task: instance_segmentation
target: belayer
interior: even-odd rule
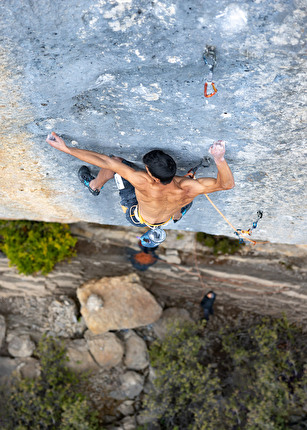
[[[231,189],[235,185],[232,173],[224,157],[225,151],[225,142],[217,141],[210,147],[209,152],[213,157],[218,170],[217,178],[204,177],[196,179],[186,176],[176,176],[176,164],[172,157],[161,150],[152,150],[144,155],[143,160],[145,171],[136,170],[133,164],[119,157],[110,157],[106,155],[90,151],[67,146],[63,140],[53,132],[46,140],[49,145],[63,152],[71,155],[87,163],[101,168],[96,178],[92,176],[88,168],[83,165],[79,170],[79,178],[93,195],[98,195],[105,183],[115,176],[121,199],[121,205],[128,221],[135,226],[152,228],[165,225],[171,221],[178,222],[190,208],[195,197],[202,194]]]

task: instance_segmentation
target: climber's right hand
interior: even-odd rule
[[[219,161],[224,161],[225,149],[225,144],[226,142],[222,140],[217,140],[219,141],[214,142],[214,144],[210,147],[209,152],[213,157],[216,162]]]
[[[63,152],[65,152],[67,153],[69,149],[66,145],[63,139],[58,136],[55,132],[52,132],[51,135],[54,139],[50,139],[49,136],[47,137],[46,142],[51,146]]]

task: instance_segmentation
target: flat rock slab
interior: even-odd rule
[[[162,309],[155,299],[141,284],[139,277],[134,274],[126,276],[107,278],[103,278],[98,281],[90,281],[77,290],[77,295],[81,305],[81,312],[88,328],[95,334],[104,333],[111,330],[118,330],[145,326],[158,320],[162,312]],[[103,305],[96,310],[89,310],[87,306],[88,299],[94,294],[101,298]]]

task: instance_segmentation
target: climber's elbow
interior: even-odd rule
[[[224,184],[223,189],[225,190],[229,190],[234,188],[235,187],[235,183],[234,180],[229,180],[231,181],[228,181]]]

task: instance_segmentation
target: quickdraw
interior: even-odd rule
[[[239,238],[239,242],[243,244],[245,240],[255,245],[257,242],[247,237],[242,238],[242,234],[246,234],[251,235],[251,231],[257,227],[258,222],[263,216],[263,211],[259,210],[257,213],[257,220],[253,222],[251,229],[247,230],[236,229],[217,207],[206,193],[204,195],[215,209],[229,225],[234,231],[234,232]],[[196,166],[188,171],[188,173],[184,176],[188,176],[192,179],[195,179],[195,174],[199,167],[203,166],[207,168],[210,164],[210,158],[208,157],[204,157],[204,159]],[[204,166],[203,161],[206,160],[208,164]],[[265,242],[260,242],[263,243],[267,243]]]
[[[214,83],[212,81],[211,83],[212,89],[213,87],[213,92],[209,94],[207,93],[208,83],[209,82],[205,82],[204,87],[204,96],[207,98],[209,98],[216,94],[217,90]]]
[[[195,179],[195,175],[197,170],[201,167],[209,167],[211,162],[211,161],[210,157],[205,156],[197,165],[189,170],[187,174],[183,175],[186,177],[188,176],[192,179]]]
[[[237,229],[236,228],[235,235],[237,235],[239,237],[239,241],[240,243],[244,243],[244,240],[248,239],[245,237],[240,236],[242,235],[246,235],[251,236],[252,234],[253,229],[256,229],[259,221],[263,216],[263,211],[259,210],[257,213],[257,220],[252,223],[252,227],[247,230]]]
[[[213,81],[213,71],[216,64],[216,55],[215,48],[212,46],[206,46],[206,49],[203,55],[203,57],[205,64],[209,69],[209,73],[208,77],[205,81],[204,86],[204,97],[209,98],[213,96],[217,93],[217,89]],[[209,94],[208,93],[208,85],[211,85],[213,90],[214,91]]]

